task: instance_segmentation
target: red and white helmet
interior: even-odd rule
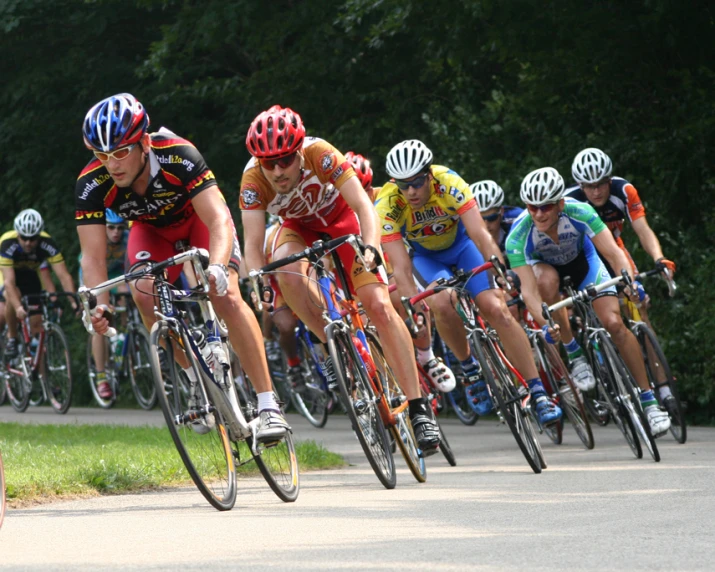
[[[373,172],[370,165],[370,161],[361,155],[348,150],[348,152],[344,155],[355,171],[364,189],[367,190],[372,187],[373,176]]]
[[[289,155],[302,147],[306,132],[300,116],[289,108],[283,108],[277,104],[255,117],[249,128],[246,140],[247,149],[252,156],[261,159],[275,159]]]

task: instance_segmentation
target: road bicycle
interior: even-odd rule
[[[96,333],[88,336],[86,355],[90,386],[96,402],[100,407],[107,409],[114,405],[121,393],[121,381],[129,381],[135,398],[142,409],[151,410],[156,405],[157,397],[150,361],[150,343],[149,336],[130,293],[110,293],[110,302],[114,308],[114,312],[121,318],[123,313],[126,317],[126,325],[115,324],[115,328],[118,332],[117,336],[111,340],[105,336],[101,336],[104,346],[105,361],[104,366],[107,381],[112,389],[112,398],[104,398],[99,395],[96,383],[97,371],[92,346]]]
[[[59,323],[62,311],[56,302],[56,298],[77,296],[71,292],[58,292],[54,293],[42,292],[42,293],[23,296],[20,301],[29,315],[22,321],[17,358],[3,358],[3,373],[7,396],[13,408],[19,412],[25,412],[29,405],[36,406],[48,401],[56,413],[65,414],[70,407],[72,396],[72,385],[71,362],[67,339]],[[42,312],[42,319],[39,334],[32,335],[30,323],[30,313]]]
[[[439,427],[440,431],[440,444],[439,448],[445,458],[452,467],[457,465],[456,458],[447,438],[443,428],[438,419],[438,415],[446,406],[446,397],[438,388],[432,379],[427,373],[422,365],[417,360],[418,377],[422,394],[427,400],[430,406],[430,412],[433,419]]]
[[[482,272],[493,269],[501,276],[503,283],[507,284],[498,259],[492,256],[492,260],[466,272],[460,269],[455,270],[451,279],[441,278],[436,281],[436,285],[410,298],[402,299],[414,332],[417,330],[414,320],[414,305],[435,293],[447,290],[454,290],[454,306],[464,325],[471,353],[478,361],[489,392],[496,403],[497,412],[501,420],[508,425],[522,453],[534,473],[540,473],[547,465],[531,421],[531,396],[524,378],[513,366],[506,357],[501,347],[496,331],[485,323],[479,314],[474,299],[466,287],[467,282],[474,276]]]
[[[479,417],[475,409],[471,406],[469,402],[472,398],[467,391],[467,387],[463,382],[464,377],[461,370],[461,365],[457,359],[441,338],[435,328],[433,328],[433,349],[436,356],[441,358],[445,364],[453,373],[457,381],[457,385],[454,390],[447,393],[443,405],[452,409],[459,420],[467,426],[471,426],[477,423]]]
[[[579,291],[574,290],[568,277],[564,279],[565,290],[567,297],[561,301],[548,307],[548,313],[552,313],[561,308],[572,307],[574,315],[578,317],[581,327],[575,334],[588,359],[597,382],[595,391],[591,389],[591,398],[597,402],[599,409],[607,412],[621,432],[636,458],[642,458],[643,452],[641,443],[645,444],[654,461],[660,461],[660,455],[640,401],[640,390],[625,364],[608,332],[602,325],[593,309],[592,302],[600,291],[623,282],[630,284],[628,273],[623,275],[606,281],[598,285],[590,285]]]
[[[258,280],[263,275],[302,259],[307,259],[312,266],[313,276],[308,277],[318,285],[321,300],[314,300],[323,310],[328,351],[332,359],[340,396],[359,442],[373,470],[383,486],[390,489],[396,486],[396,474],[391,441],[388,431],[398,446],[411,472],[418,482],[426,481],[426,467],[422,453],[417,444],[408,414],[408,402],[384,356],[381,345],[372,327],[366,327],[357,301],[351,294],[345,271],[336,249],[346,243],[354,248],[357,257],[364,263],[362,240],[353,234],[325,241],[319,240],[300,252],[273,262],[249,273],[256,296],[260,301]],[[320,261],[326,254],[332,258],[337,283],[334,288],[330,275]]]
[[[150,333],[151,365],[159,402],[174,443],[191,478],[206,500],[218,510],[229,510],[234,506],[237,493],[236,468],[254,460],[262,475],[279,498],[287,502],[295,501],[299,493],[299,475],[297,458],[291,432],[277,442],[261,443],[255,439],[259,418],[256,404],[240,388],[249,385],[240,366],[233,372],[228,357],[232,351],[227,342],[228,334],[226,326],[216,315],[208,295],[208,253],[202,249],[192,248],[162,262],[150,263],[139,269],[91,288],[81,288],[79,292],[87,317],[96,301],[96,296],[124,282],[133,282],[143,278],[153,279],[156,321]],[[174,288],[165,278],[164,271],[170,266],[183,264],[191,261],[198,283],[195,288],[184,290]],[[191,383],[174,359],[180,351],[196,375],[197,381]],[[192,326],[188,316],[191,304],[198,304],[201,311],[200,325]]]
[[[667,359],[655,333],[649,325],[642,320],[641,314],[638,306],[625,296],[622,300],[623,312],[627,325],[636,337],[641,348],[649,383],[661,407],[668,412],[671,421],[670,432],[678,443],[684,444],[687,439],[687,427],[684,407],[680,398],[677,381],[671,370]],[[670,274],[669,270],[660,263],[655,269],[639,274],[640,277],[659,275],[664,279],[668,287],[670,298],[675,294],[677,287]],[[663,398],[660,391],[663,386],[668,387],[673,398],[668,400]]]

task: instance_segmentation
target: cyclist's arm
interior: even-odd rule
[[[245,256],[246,268],[248,271],[253,270],[257,270],[265,265],[265,257],[263,247],[265,239],[265,230],[266,210],[242,210],[242,220],[244,235]]]
[[[357,177],[353,176],[346,180],[338,189],[341,194],[351,208],[356,214],[359,220],[362,238],[365,244],[379,249],[380,245],[380,233],[377,214],[373,205],[369,200]]]
[[[107,241],[105,224],[91,224],[77,227],[82,255],[81,263],[84,283],[86,287],[94,287],[108,279],[106,259]],[[109,305],[109,293],[106,292],[98,296],[98,303],[101,304]]]
[[[604,256],[609,263],[612,269],[620,276],[622,269],[626,269],[632,280],[633,278],[633,273],[629,262],[625,254],[617,244],[610,230],[605,229],[600,232],[591,238],[594,245],[600,253]]]
[[[6,267],[2,267],[2,271],[5,285],[5,295],[7,302],[16,312],[21,307],[20,292],[16,284],[15,278],[16,276],[14,268],[11,266]]]
[[[42,266],[38,271],[39,277],[44,291],[52,293],[56,292],[56,288],[51,276],[50,269],[47,267],[44,268]]]
[[[410,297],[416,295],[418,291],[412,276],[412,263],[406,248],[402,240],[397,240],[383,243],[383,248],[389,259],[393,269],[393,274],[400,296]]]
[[[539,326],[543,327],[546,323],[541,314],[541,309],[542,299],[539,293],[538,286],[534,272],[531,266],[528,264],[511,269],[517,274],[521,282],[521,295],[528,310]]]
[[[231,214],[217,185],[204,190],[192,199],[192,204],[200,220],[208,227],[210,235],[209,242],[209,260],[211,264],[217,264],[228,265],[233,247],[233,239],[232,232],[234,227]]]
[[[641,244],[647,253],[656,261],[661,258],[663,258],[663,254],[659,240],[649,225],[645,216],[642,216],[632,221],[632,227],[638,237]]]
[[[486,226],[475,203],[473,207],[468,209],[460,214],[461,220],[469,236],[475,244],[485,259],[489,259],[492,255],[496,255],[501,262],[504,263],[504,259],[500,250]]]
[[[67,269],[65,262],[61,261],[62,262],[51,263],[52,270],[53,270],[57,276],[65,292],[75,292],[75,288],[73,280],[71,275]]]

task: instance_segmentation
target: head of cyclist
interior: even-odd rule
[[[469,185],[476,200],[482,217],[490,234],[494,236],[498,236],[503,214],[504,191],[497,183],[491,180],[485,180]]]
[[[392,147],[386,158],[386,171],[413,209],[422,208],[429,200],[432,192],[431,183],[433,176],[430,169],[433,157],[432,152],[420,140],[406,140]]]
[[[123,236],[127,226],[125,220],[120,216],[110,209],[105,209],[107,240],[112,244],[118,244],[122,242]]]
[[[577,154],[572,165],[572,174],[574,179],[580,186],[586,195],[587,199],[596,207],[601,207],[607,202],[610,196],[610,187],[612,168],[611,158],[598,148],[587,148]]]
[[[347,160],[353,168],[363,188],[366,192],[371,202],[374,202],[374,192],[372,184],[373,178],[373,171],[370,165],[370,161],[363,156],[352,151],[348,151],[345,155]]]
[[[304,158],[302,148],[306,133],[305,128],[299,115],[289,108],[283,108],[277,104],[255,117],[249,128],[246,140],[246,145],[249,152],[258,162],[264,176],[276,193],[281,194],[290,193],[297,185],[303,173]]]
[[[30,253],[35,251],[39,243],[40,238],[40,234],[44,226],[44,222],[39,212],[33,209],[25,209],[18,214],[14,220],[14,229],[18,234],[18,240],[22,248],[25,253]]]
[[[563,196],[565,188],[563,179],[556,169],[549,167],[545,167],[533,171],[526,176],[522,182],[520,192],[521,199],[525,204],[537,230],[547,233],[557,227],[559,216],[565,206]]]
[[[149,117],[141,103],[132,94],[122,93],[103,99],[92,107],[86,114],[83,125],[83,135],[85,144],[96,156],[119,187],[130,187],[148,166],[148,155],[150,148],[150,140],[147,130],[150,124]]]

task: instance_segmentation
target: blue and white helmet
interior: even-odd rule
[[[595,148],[587,148],[578,153],[575,158],[572,165],[572,176],[577,183],[594,184],[610,176],[612,172],[612,162],[609,156],[599,149]]]
[[[83,125],[83,134],[85,145],[90,149],[105,152],[110,152],[118,148],[137,143],[146,132],[150,124],[149,117],[141,103],[132,94],[122,93],[107,98],[94,105],[86,114]]]
[[[39,212],[33,209],[25,209],[18,214],[14,220],[14,229],[20,236],[27,237],[36,236],[42,231],[44,224],[43,220]]]
[[[520,194],[522,200],[525,204],[530,205],[538,206],[559,201],[563,196],[565,187],[563,179],[556,169],[549,167],[545,167],[530,172],[523,180],[521,185]]]
[[[122,224],[125,222],[123,218],[112,210],[110,209],[105,209],[105,215],[106,223],[111,224],[116,224],[114,225]]]

